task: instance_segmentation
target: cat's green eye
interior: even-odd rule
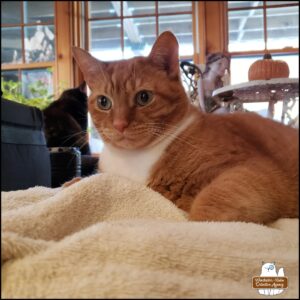
[[[150,103],[153,97],[153,93],[149,91],[145,90],[143,90],[139,92],[136,95],[136,103],[140,106],[144,106]]]
[[[108,110],[112,107],[112,103],[110,99],[107,97],[102,95],[97,98],[97,104],[98,108],[100,108],[102,110]]]

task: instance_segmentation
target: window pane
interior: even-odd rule
[[[90,31],[89,35],[90,39],[90,44],[89,48],[92,54],[97,58],[101,60],[108,61],[122,59],[121,38],[121,27],[120,20],[118,19],[116,20],[110,20],[96,21],[90,22]]]
[[[228,13],[229,43],[228,47],[230,51],[241,51],[260,50],[264,49],[264,42],[263,19],[263,9],[252,9],[254,10],[230,11]]]
[[[89,1],[88,3],[89,17],[91,18],[95,18],[112,17],[117,16],[116,10],[118,11],[120,16],[120,1]]]
[[[21,41],[21,28],[19,27],[14,27],[12,28],[1,28],[1,63],[6,63],[4,64],[13,63],[22,63],[22,55],[21,48],[22,50]]]
[[[248,82],[248,71],[252,63],[253,63],[257,60],[262,58],[263,54],[259,56],[239,57],[233,57],[232,56],[230,65],[231,81],[230,79],[231,84],[235,84]]]
[[[24,23],[33,23],[50,22],[54,23],[54,1],[24,1]]]
[[[252,7],[261,6],[263,5],[263,1],[228,1],[228,8],[239,8]]]
[[[159,13],[180,12],[191,12],[192,10],[192,1],[158,1],[158,9]]]
[[[272,53],[272,58],[276,60],[282,60],[286,62],[288,64],[290,73],[289,74],[289,78],[299,78],[299,55],[273,55]]]
[[[267,9],[267,49],[281,49],[285,47],[293,47],[298,48],[299,38],[298,39],[299,31],[299,24],[298,26],[299,18],[299,12],[298,7],[281,7],[277,8],[271,8]]]
[[[264,117],[268,117],[268,110],[269,102],[256,102],[254,103],[245,103],[243,104],[243,108],[249,111],[258,113],[260,115]]]
[[[54,31],[54,25],[45,26],[40,25],[36,26],[24,27],[25,37],[24,43],[25,47],[25,59],[26,63],[34,62],[51,61],[55,60],[55,54]]]
[[[266,5],[278,5],[293,4],[297,4],[300,2],[296,1],[266,1]]]
[[[22,81],[22,93],[26,98],[30,99],[38,97],[39,98],[43,96],[42,94],[45,93],[49,95],[53,94],[53,81],[52,70],[48,68],[49,69],[39,69],[23,70],[21,75]]]
[[[1,1],[1,23],[4,24],[20,24],[21,22],[21,2],[19,1]]]
[[[193,55],[194,51],[193,50],[192,17],[189,13],[188,15],[181,15],[163,16],[159,17],[159,32],[161,33],[168,30],[172,31],[176,36],[178,40],[179,44],[179,56],[186,56]]]
[[[11,70],[7,71],[1,71],[1,92],[4,94],[1,96],[5,99],[10,100],[17,100],[17,95],[21,93],[21,86],[18,78],[19,74],[18,70]]]
[[[1,80],[3,79],[5,81],[10,81],[17,82],[18,80],[18,72],[17,70],[14,70],[10,71],[1,71]]]
[[[126,16],[136,15],[147,14],[154,14],[155,12],[155,2],[153,1],[123,1],[123,15]]]
[[[150,52],[156,38],[155,17],[149,17],[147,18],[134,18],[124,19],[124,39],[125,45],[124,54],[124,58],[129,58],[135,56],[147,56]]]

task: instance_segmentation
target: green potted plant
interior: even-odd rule
[[[15,82],[11,80],[6,81],[1,77],[1,90],[3,93],[2,97],[6,99],[27,105],[36,107],[42,110],[48,106],[54,99],[54,95],[52,93],[49,96],[47,86],[43,82],[39,80],[33,83],[28,86],[29,90],[34,97],[30,98],[26,98],[21,92],[21,81]]]

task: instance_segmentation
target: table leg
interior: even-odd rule
[[[274,115],[274,111],[275,103],[277,103],[273,100],[269,100],[268,111],[268,117],[272,119],[273,119]]]
[[[291,98],[287,99],[284,99],[283,102],[282,114],[281,121],[283,123],[290,126],[297,127],[297,124],[299,116],[293,117],[293,113],[292,112],[294,107],[297,102],[296,98]]]

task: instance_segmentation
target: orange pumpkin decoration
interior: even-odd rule
[[[249,81],[254,80],[268,80],[274,78],[288,78],[289,76],[289,69],[288,65],[285,61],[279,60],[273,60],[271,54],[265,54],[262,60],[258,60],[253,63],[250,67],[248,73],[248,77]]]

